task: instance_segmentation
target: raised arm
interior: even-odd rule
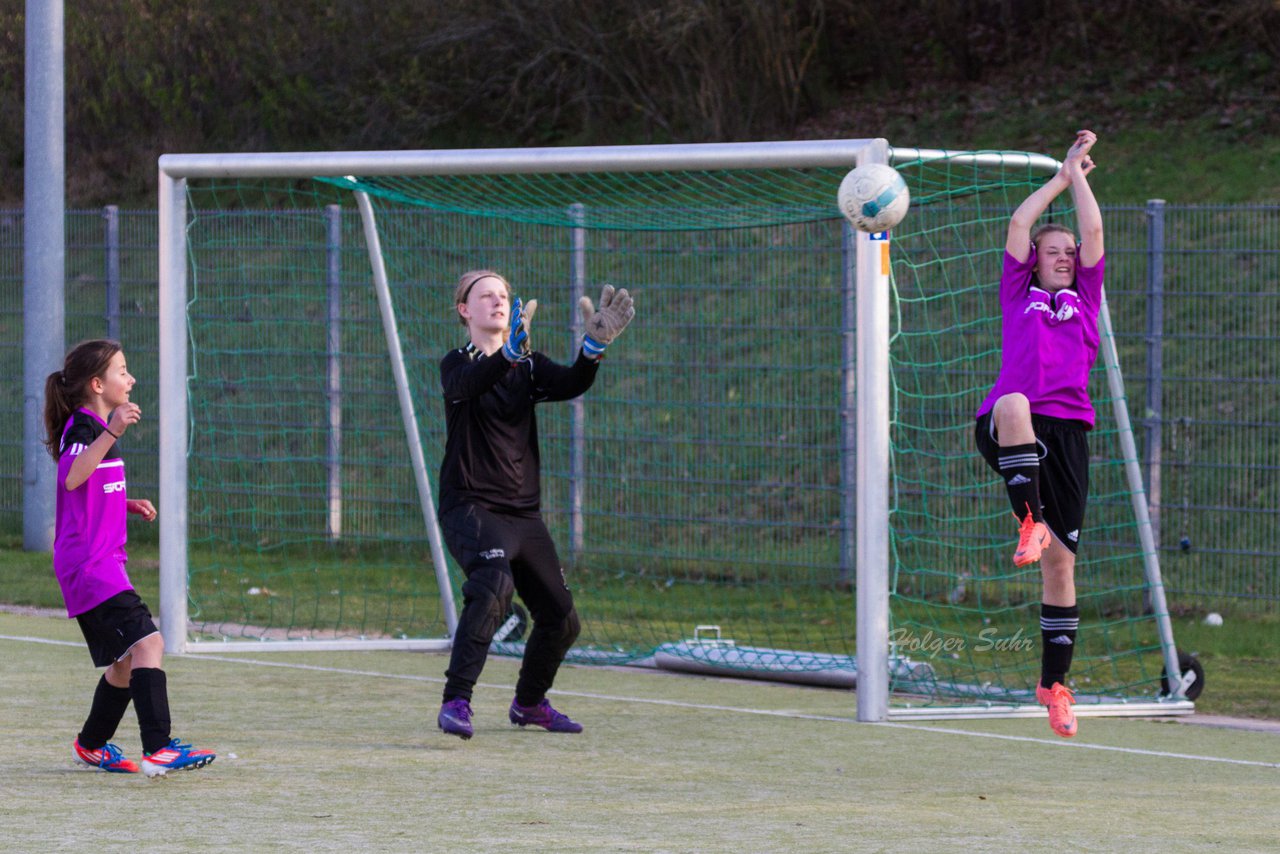
[[[69,491],[74,490],[87,481],[99,465],[118,438],[122,436],[129,427],[140,420],[141,410],[137,403],[128,402],[116,408],[112,413],[107,429],[84,448],[71,464],[63,486]]]
[[[1078,238],[1080,242],[1080,254],[1078,262],[1083,267],[1094,267],[1104,255],[1104,231],[1100,209],[1087,178],[1088,174],[1093,170],[1094,164],[1088,152],[1096,140],[1096,135],[1089,131],[1081,131],[1073,151],[1083,146],[1081,155],[1075,161],[1069,156],[1063,168],[1069,170],[1070,184],[1077,215]]]
[[[1019,206],[1010,218],[1005,248],[1010,255],[1020,262],[1026,261],[1031,250],[1030,237],[1032,228],[1052,202],[1065,190],[1072,188],[1079,211],[1081,195],[1077,182],[1082,185],[1095,214],[1098,228],[1096,239],[1101,247],[1101,218],[1085,177],[1094,167],[1087,153],[1097,138],[1091,131],[1081,130],[1069,151],[1062,167],[1043,185],[1028,196]],[[1084,229],[1083,213],[1081,215],[1081,229]],[[1097,261],[1096,257],[1092,262],[1085,262],[1090,266]]]

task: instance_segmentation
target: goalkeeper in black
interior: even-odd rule
[[[437,722],[442,731],[468,740],[474,733],[470,701],[496,631],[508,614],[513,593],[518,593],[533,621],[508,718],[516,725],[536,725],[553,732],[579,733],[583,727],[552,707],[546,698],[560,665],[581,629],[555,545],[540,514],[540,467],[535,405],[544,401],[571,400],[592,386],[605,350],[635,315],[629,292],[605,285],[598,309],[584,296],[578,305],[587,330],[575,362],[567,367],[530,348],[529,333],[537,302],[521,303],[504,277],[490,270],[475,270],[462,275],[454,295],[455,308],[470,337],[467,345],[447,354],[441,362],[441,381],[446,410],[447,442],[440,477],[439,518],[445,543],[464,573],[463,602]]]

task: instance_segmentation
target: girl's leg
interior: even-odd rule
[[[447,546],[467,577],[462,589],[464,600],[457,630],[453,643],[443,696],[445,703],[458,698],[469,702],[487,658],[488,649],[495,633],[506,617],[515,588],[512,578],[511,557],[515,552],[518,542],[511,532],[511,521],[477,507],[464,505],[451,510],[441,519],[443,535]]]
[[[129,687],[129,660],[127,656],[108,667],[102,674],[95,690],[90,712],[77,738],[78,744],[87,751],[98,750],[111,741],[127,709],[132,697]]]
[[[516,591],[528,608],[533,622],[516,688],[516,702],[523,707],[535,706],[543,700],[550,689],[563,659],[579,634],[580,624],[554,542],[541,519],[521,520],[520,559],[513,566]]]
[[[1029,402],[1023,393],[1011,393],[998,399],[992,411],[992,424],[999,447],[999,468],[1015,516],[1022,522],[1029,514],[1035,522],[1043,522],[1040,491],[1040,451],[1032,424]]]
[[[1043,591],[1041,614],[1042,660],[1041,686],[1050,689],[1055,682],[1065,684],[1073,659],[1075,642],[1079,624],[1079,610],[1077,605],[1074,578],[1075,555],[1056,539],[1044,553],[1041,560]]]
[[[129,687],[138,719],[144,754],[156,753],[170,743],[171,719],[167,691],[167,677],[162,667],[164,646],[162,637],[158,632],[139,640],[130,650],[131,668],[129,682]]]

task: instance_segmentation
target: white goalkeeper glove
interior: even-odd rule
[[[579,298],[579,310],[584,324],[583,353],[591,359],[600,359],[606,348],[627,326],[635,315],[633,300],[626,288],[615,290],[612,285],[606,284],[601,291],[599,310],[594,307],[590,298],[585,296]]]

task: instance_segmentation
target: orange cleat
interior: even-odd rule
[[[1042,522],[1035,521],[1029,512],[1021,522],[1018,546],[1012,559],[1016,567],[1023,567],[1040,560],[1043,550],[1048,547],[1051,541],[1051,535],[1046,525]]]
[[[1057,681],[1047,690],[1037,683],[1036,698],[1037,702],[1048,707],[1048,712],[1050,727],[1058,735],[1064,738],[1073,737],[1077,731],[1077,720],[1072,708],[1074,701],[1072,691]]]

